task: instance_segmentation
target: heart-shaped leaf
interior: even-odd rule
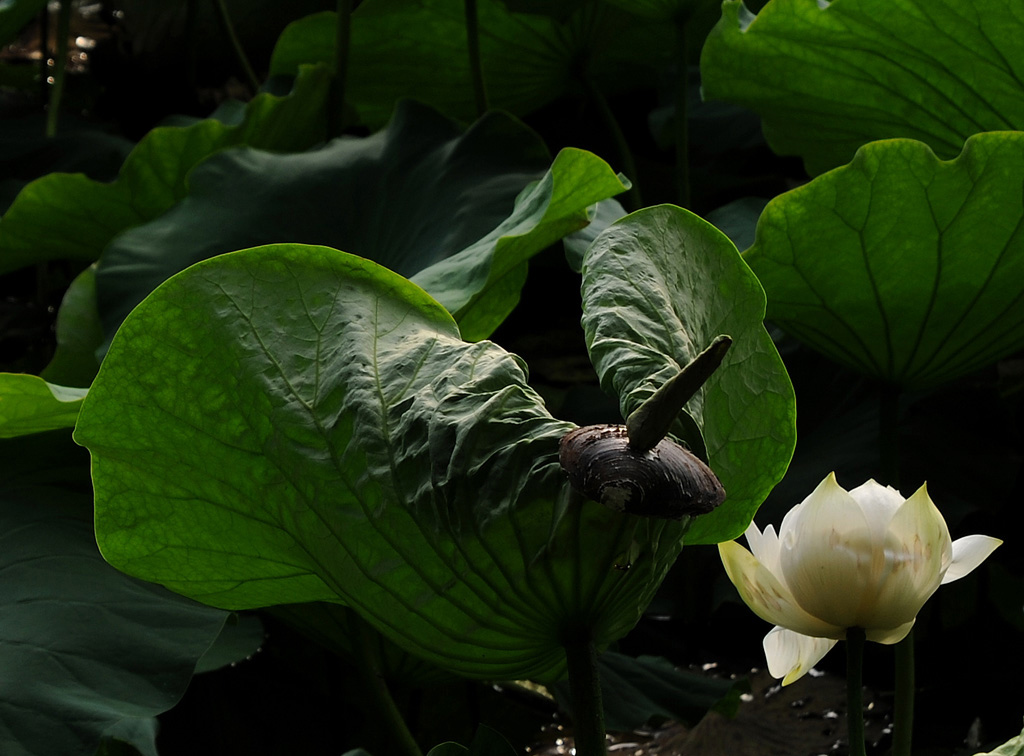
[[[184,692],[198,660],[215,639],[226,617],[224,612],[192,602],[117,572],[100,558],[93,536],[89,497],[61,490],[25,487],[3,491],[0,509],[0,568],[4,573],[0,605],[0,750],[7,756],[36,756],[46,754],[93,756],[103,737],[132,740],[154,735],[152,717],[172,707]]]
[[[74,427],[82,401],[87,393],[87,389],[71,388],[48,383],[35,375],[8,373],[0,373],[0,438],[10,438],[44,431]]]
[[[739,0],[725,0],[721,19],[702,50],[701,69],[704,96],[743,104],[762,115],[766,140],[780,154],[801,156],[812,176],[848,162],[860,145],[882,138],[905,137],[925,141],[944,159],[958,154],[966,137],[983,131],[1024,129],[1024,103],[1020,73],[1024,65],[1024,17],[1017,4],[1003,0],[919,3],[914,0],[836,0],[826,3],[803,0],[772,0],[754,18]]]
[[[116,234],[161,215],[186,194],[185,177],[196,164],[225,147],[244,144],[264,149],[285,151],[306,149],[324,138],[324,98],[331,77],[326,69],[310,67],[301,72],[290,95],[279,97],[266,93],[258,95],[247,106],[239,124],[229,124],[210,118],[185,127],[160,127],[148,132],[126,159],[116,182],[98,183],[81,174],[51,173],[25,186],[0,221],[0,273],[51,259],[95,261]]]
[[[511,12],[500,0],[477,0],[481,65],[491,106],[520,115],[534,110],[569,91],[582,91],[584,77],[609,90],[635,87],[637,80],[649,80],[654,66],[672,52],[672,28],[660,22],[643,20],[602,3],[588,2],[563,21],[544,15]],[[464,0],[364,0],[352,16],[346,98],[358,111],[361,121],[373,128],[385,124],[397,101],[408,96],[429,104],[448,115],[469,122],[478,115],[471,83]],[[334,13],[322,13],[292,23],[281,36],[271,61],[271,73],[294,74],[300,64],[321,62],[333,64],[336,42]]]
[[[564,669],[563,635],[580,626],[590,629],[597,644],[605,644],[630,630],[679,550],[685,524],[623,516],[592,502],[573,501],[557,458],[558,442],[574,426],[554,419],[528,384],[521,362],[491,342],[465,343],[447,310],[406,279],[365,259],[322,247],[277,244],[207,260],[168,280],[132,312],[118,332],[87,399],[74,436],[93,454],[97,538],[105,557],[121,570],[226,609],[320,600],[343,601],[408,651],[461,674],[489,679],[554,678]]]
[[[1020,284],[1024,276],[1024,132],[992,132],[971,137],[956,160],[940,161],[926,144],[910,140],[891,140],[865,145],[849,165],[828,173],[769,202],[758,223],[755,243],[744,255],[769,295],[769,318],[827,356],[886,382],[913,389],[931,387],[984,366],[1024,346],[1024,304]]]
[[[96,272],[99,304],[108,339],[133,307],[166,278],[196,262],[227,252],[279,241],[328,245],[371,259],[414,280],[456,315],[465,338],[476,341],[489,335],[517,303],[529,256],[588,223],[587,206],[627,188],[604,161],[587,152],[567,148],[551,163],[544,144],[519,121],[499,113],[490,113],[465,132],[446,118],[420,104],[404,102],[387,128],[367,138],[341,138],[307,154],[279,155],[248,149],[228,150],[208,160],[191,174],[189,196],[160,218],[122,234],[105,252]]]
[[[720,334],[732,336],[733,343],[722,364],[687,405],[674,431],[698,448],[702,439],[693,437],[693,424],[701,432],[709,463],[726,489],[727,500],[711,513],[696,518],[686,537],[687,543],[714,543],[735,538],[745,530],[759,505],[785,473],[795,446],[795,396],[785,368],[763,325],[765,298],[760,285],[726,235],[691,213],[675,206],[661,206],[638,211],[611,225],[590,247],[583,262],[583,323],[592,360],[606,390],[618,397],[625,418]]]

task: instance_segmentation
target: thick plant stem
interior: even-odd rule
[[[688,75],[688,58],[689,54],[687,38],[688,25],[686,19],[677,19],[676,24],[676,35],[674,56],[677,70],[674,96],[675,104],[675,113],[673,133],[676,156],[675,164],[677,197],[679,205],[689,209],[691,202],[689,152],[688,105],[689,84]]]
[[[489,108],[481,61],[479,42],[479,26],[476,0],[465,0],[465,14],[470,70],[472,78],[475,102],[478,117],[483,116]]]
[[[590,98],[596,107],[600,116],[613,140],[623,171],[631,183],[628,195],[629,210],[637,210],[644,206],[639,188],[636,166],[632,151],[615,115],[603,94],[585,72],[582,76],[582,81]]]
[[[351,31],[351,20],[353,5],[352,0],[337,0],[336,13],[335,45],[336,51],[334,73],[328,106],[328,136],[333,137],[340,136],[343,132],[344,126],[345,94]]]
[[[893,741],[892,756],[910,756],[912,740],[915,688],[914,633],[912,628],[910,633],[895,646],[895,694],[893,728]]]
[[[572,716],[574,727],[575,751],[578,756],[606,756],[607,752],[602,698],[597,665],[598,653],[588,631],[569,634],[564,642],[567,660],[570,692],[572,701]]]
[[[381,731],[390,735],[394,748],[390,751],[400,756],[423,756],[421,750],[410,732],[393,699],[377,663],[379,655],[375,646],[375,631],[361,619],[353,622],[355,651],[353,655],[362,682],[361,689],[381,725]]]
[[[54,54],[54,70],[52,87],[50,91],[45,132],[47,137],[56,137],[59,117],[60,103],[62,98],[66,73],[68,50],[68,38],[70,31],[70,22],[72,10],[72,0],[61,0],[59,8],[58,22],[56,38],[56,50]]]
[[[898,436],[900,391],[897,386],[886,384],[881,387],[879,406],[879,440],[880,470],[883,483],[898,489],[900,484],[899,475],[899,451]]]
[[[259,92],[261,84],[245,52],[229,14],[224,0],[213,0],[215,5],[222,28],[227,37],[233,52],[254,95]]]
[[[864,729],[862,681],[863,669],[863,654],[865,642],[865,631],[860,628],[849,628],[846,635],[847,653],[847,710],[850,756],[866,756],[865,729]]]

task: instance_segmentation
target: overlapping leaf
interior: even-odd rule
[[[587,206],[627,188],[602,159],[581,150],[565,149],[551,164],[545,147],[532,131],[504,114],[490,113],[465,132],[447,119],[420,104],[404,102],[387,128],[369,137],[336,139],[322,148],[302,154],[276,155],[251,149],[227,150],[198,167],[190,178],[190,195],[162,217],[124,233],[108,247],[97,270],[97,286],[101,313],[108,339],[131,309],[166,278],[193,263],[225,252],[281,241],[327,245],[372,259],[414,280],[455,314],[465,337],[473,341],[488,336],[517,304],[528,258],[565,235],[588,224]]]
[[[925,144],[910,140],[892,140],[865,145],[849,165],[819,177],[804,186],[775,198],[766,208],[758,224],[755,243],[744,255],[769,295],[769,318],[814,348],[869,375],[906,388],[927,388],[958,377],[1024,347],[1024,155],[1024,132],[992,132],[971,137],[956,160],[941,162]]]
[[[154,731],[152,717],[172,707],[183,694],[199,658],[213,642],[225,620],[225,613],[187,600],[117,572],[100,558],[93,538],[89,497],[61,490],[27,487],[3,490],[0,512],[0,566],[4,574],[0,605],[0,731],[0,750],[7,756],[34,756],[57,753],[67,756],[94,756],[103,737],[131,740],[152,754]]]
[[[759,505],[785,473],[795,446],[795,399],[790,379],[763,324],[765,301],[763,290],[728,238],[692,213],[670,205],[635,212],[609,227],[590,247],[583,262],[583,323],[591,356],[605,389],[617,396],[625,418],[721,333],[732,337],[733,343],[721,366],[688,404],[675,432],[698,449],[702,439],[693,437],[693,423],[702,436],[709,463],[727,492],[727,501],[711,513],[696,518],[686,538],[687,543],[713,543],[737,537],[746,528]]]
[[[605,644],[631,628],[681,546],[683,524],[626,517],[591,502],[572,502],[557,457],[558,440],[573,426],[552,418],[528,384],[520,361],[490,342],[466,344],[446,310],[407,280],[366,260],[322,247],[277,245],[229,254],[198,264],[166,282],[133,311],[120,329],[83,408],[75,436],[93,455],[97,537],[105,558],[122,570],[215,605],[236,608],[320,600],[344,601],[405,649],[458,673],[491,679],[558,676],[563,666],[562,635],[575,625],[590,628],[597,643]]]
[[[87,389],[71,388],[52,384],[34,375],[11,373],[0,373],[0,438],[9,438],[62,428],[72,428],[75,424],[82,401],[87,393]]]
[[[95,261],[112,238],[120,232],[151,220],[170,208],[186,194],[185,177],[196,164],[223,148],[241,144],[278,151],[302,150],[323,139],[325,119],[323,105],[330,75],[324,68],[306,68],[296,81],[294,90],[284,98],[262,93],[250,102],[240,123],[232,125],[208,118],[186,127],[160,127],[149,132],[128,156],[117,180],[111,183],[96,182],[81,174],[52,173],[30,183],[20,193],[0,221],[0,273],[51,259]]]
[[[802,156],[812,176],[848,162],[858,147],[872,140],[896,137],[914,138],[926,142],[944,159],[957,155],[968,135],[991,130],[1024,129],[1024,8],[1013,0],[940,0],[924,3],[913,0],[772,0],[753,18],[739,0],[725,0],[720,21],[704,47],[700,64],[705,97],[733,101],[750,107],[763,117],[765,137],[779,154]]]
[[[649,77],[652,69],[672,48],[672,29],[663,24],[644,20],[603,4],[589,1],[562,22],[549,16],[512,12],[499,0],[477,0],[481,62],[491,106],[523,115],[566,93],[582,89],[581,75],[610,89],[634,86],[638,78]],[[374,128],[386,122],[397,100],[411,96],[463,121],[471,121],[477,114],[473,93],[466,33],[465,7],[463,0],[365,0],[353,15],[346,96],[365,123]],[[271,62],[271,73],[293,74],[299,64],[334,61],[334,14],[325,12],[296,22],[283,32]]]

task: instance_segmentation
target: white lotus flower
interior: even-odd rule
[[[870,481],[848,492],[837,483],[833,472],[802,502],[786,514],[777,533],[770,524],[762,533],[752,522],[745,534],[750,552],[734,541],[718,544],[727,573],[746,604],[760,617],[776,625],[763,640],[769,672],[787,685],[808,672],[851,627],[863,628],[867,639],[892,645],[907,636],[923,603],[943,584],[963,577],[980,564],[1003,541],[978,534],[951,541],[945,521],[923,486],[907,500],[894,489]]]

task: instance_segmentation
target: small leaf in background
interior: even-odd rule
[[[826,356],[876,378],[910,389],[929,388],[988,365],[1024,346],[1024,303],[1020,295],[1020,281],[1024,279],[1024,132],[992,132],[970,138],[955,161],[940,161],[926,145],[912,140],[891,140],[865,145],[850,164],[770,201],[758,223],[756,242],[744,255],[769,295],[768,318]]]
[[[387,129],[365,138],[343,137],[308,153],[280,155],[249,149],[228,150],[206,161],[190,175],[190,195],[163,216],[122,234],[105,252],[96,272],[100,310],[108,340],[134,305],[167,278],[191,264],[227,252],[284,240],[329,246],[368,258],[412,279],[455,314],[465,339],[478,340],[487,337],[517,304],[529,257],[587,223],[586,207],[626,188],[604,161],[583,150],[564,149],[552,164],[542,141],[520,122],[502,113],[490,113],[466,131],[425,106],[408,101],[401,104]]]
[[[0,46],[6,46],[16,39],[18,35],[23,29],[42,9],[46,8],[47,0],[6,0],[0,4]]]
[[[491,107],[522,116],[565,94],[583,91],[581,77],[588,77],[608,91],[633,87],[638,79],[646,78],[672,50],[672,29],[661,23],[644,20],[601,3],[587,2],[562,22],[545,15],[512,12],[499,0],[477,0],[481,64]],[[469,123],[477,114],[471,82],[463,0],[364,0],[353,14],[346,95],[365,125],[376,129],[388,121],[396,101],[409,97],[425,102],[450,116]],[[271,74],[294,74],[300,64],[334,62],[334,13],[321,13],[292,23],[281,36],[270,64]]]
[[[26,487],[3,491],[0,512],[0,564],[4,577],[0,601],[0,726],[0,751],[7,756],[38,756],[42,754],[94,756],[101,739],[108,736],[138,744],[144,753],[152,753],[152,742],[146,743],[146,733],[155,734],[150,718],[172,707],[184,692],[197,661],[219,634],[226,614],[124,576],[104,562],[94,544],[89,496],[56,489]]]
[[[465,343],[447,311],[413,284],[373,262],[330,249],[297,245],[273,245],[209,259],[168,280],[133,311],[119,330],[84,406],[74,437],[92,453],[97,537],[106,558],[120,569],[211,604],[237,609],[316,600],[344,601],[400,647],[464,676],[488,679],[551,679],[564,671],[563,628],[585,622],[599,645],[607,644],[631,630],[680,548],[685,523],[626,517],[592,502],[570,505],[568,484],[557,460],[558,442],[574,425],[553,419],[527,381],[521,361],[491,342]],[[628,553],[636,554],[630,570],[615,569]]]
[[[116,234],[161,215],[185,195],[185,177],[199,162],[225,147],[243,144],[270,150],[303,150],[323,139],[325,118],[323,111],[324,94],[329,84],[329,72],[320,68],[308,68],[296,79],[293,91],[284,98],[262,93],[248,103],[245,117],[238,125],[228,125],[209,118],[185,127],[162,127],[151,130],[127,157],[116,182],[100,183],[80,174],[51,173],[26,185],[0,220],[0,273],[52,259],[95,262]]]
[[[727,492],[727,500],[713,512],[697,517],[686,536],[686,543],[713,543],[737,537],[746,528],[759,505],[785,473],[795,445],[795,396],[783,363],[763,325],[765,301],[761,287],[729,239],[711,225],[684,209],[665,205],[638,211],[610,226],[588,249],[583,268],[583,324],[591,357],[606,390],[618,396],[624,418],[721,334],[732,336],[733,344],[721,365],[681,414],[675,432],[699,449],[701,439],[692,437],[686,412],[702,435],[709,463]]]
[[[51,383],[85,388],[90,385],[99,367],[99,360],[97,353],[104,341],[104,333],[97,308],[95,264],[87,268],[74,279],[66,291],[57,314],[55,328],[56,348],[50,363],[41,371],[41,377]]]
[[[82,401],[87,393],[87,389],[73,388],[51,384],[37,376],[13,373],[0,373],[0,438],[8,438],[57,429],[74,427]]]
[[[1021,96],[1020,70],[1024,67],[1024,18],[1016,4],[1005,0],[918,3],[913,0],[834,0],[826,4],[797,0],[772,0],[754,18],[739,0],[725,0],[721,19],[702,50],[701,69],[704,96],[743,104],[762,116],[766,140],[779,155],[801,155],[811,176],[848,162],[861,145],[877,139],[903,137],[924,141],[943,159],[957,156],[966,137],[983,131],[1024,129],[1024,100]]]

